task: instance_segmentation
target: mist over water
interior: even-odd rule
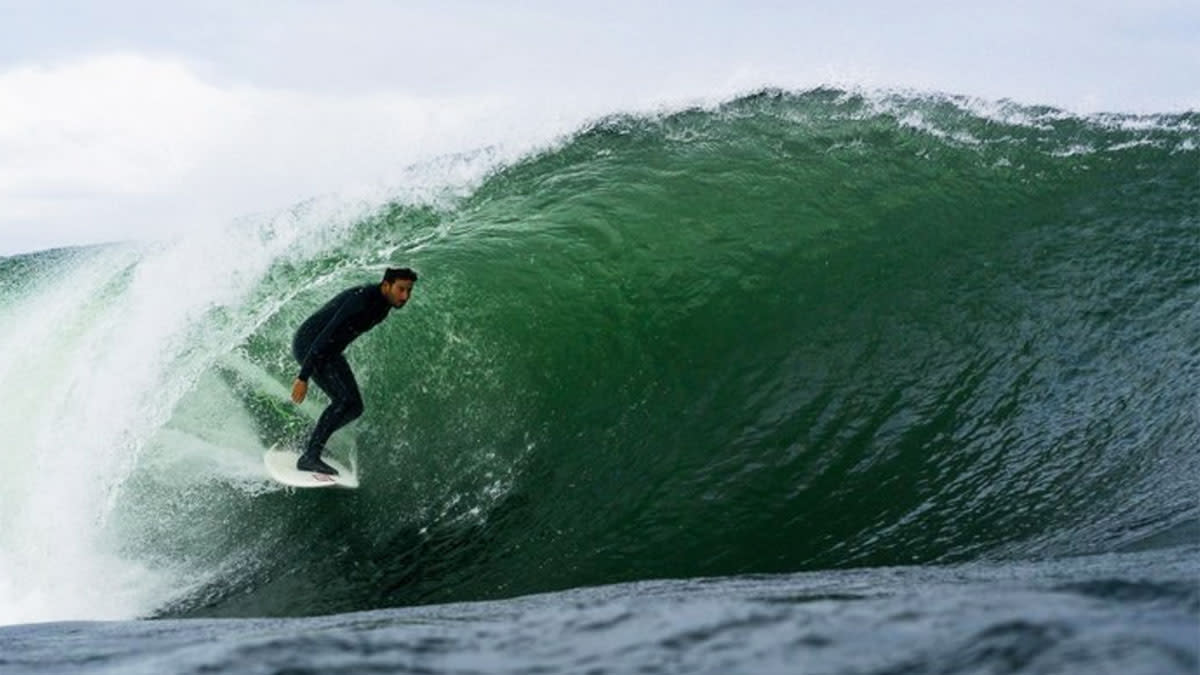
[[[322,200],[160,244],[133,243],[0,258],[0,431],[10,470],[0,477],[0,623],[161,615],[292,616],[503,597],[616,582],[1073,555],[1187,541],[1195,529],[1200,358],[1200,118],[1196,114],[1080,117],[1050,109],[932,96],[815,91],[766,93],[660,115],[613,115],[523,157],[478,155],[415,168],[393,197],[363,204]],[[301,439],[325,400],[288,404],[291,333],[309,313],[343,287],[373,281],[387,264],[411,265],[422,274],[411,303],[349,349],[368,413],[340,435],[333,452],[358,458],[363,487],[354,493],[289,492],[267,481],[260,468],[264,448]]]

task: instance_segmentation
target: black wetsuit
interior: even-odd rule
[[[306,444],[305,454],[318,458],[332,433],[362,415],[363,403],[355,378],[342,352],[356,338],[382,321],[392,307],[382,293],[377,283],[348,289],[340,293],[306,320],[298,329],[293,342],[293,354],[301,366],[298,378],[306,382],[310,377],[332,400],[320,417]]]

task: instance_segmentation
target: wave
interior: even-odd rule
[[[0,480],[0,578],[33,580],[0,589],[19,616],[292,615],[503,596],[631,580],[1071,554],[1129,547],[1195,524],[1200,365],[1200,192],[1196,114],[1079,117],[1048,109],[943,96],[764,91],[710,107],[603,118],[552,146],[457,185],[446,200],[402,198],[350,213],[305,205],[269,221],[221,229],[168,245],[121,245],[0,259],[0,375],[11,384],[0,411],[12,473]],[[287,492],[265,481],[258,467],[263,448],[302,437],[320,405],[291,408],[285,393],[295,370],[287,346],[298,323],[338,289],[371,280],[393,263],[413,266],[422,275],[411,304],[349,349],[368,413],[342,434],[333,452],[357,455],[364,487],[354,493]]]

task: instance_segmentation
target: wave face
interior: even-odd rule
[[[246,224],[165,246],[126,245],[1,259],[5,454],[21,468],[1,481],[0,579],[33,579],[0,590],[27,617],[124,615],[296,615],[496,597],[632,580],[1072,554],[1133,548],[1196,527],[1200,413],[1200,114],[1076,117],[1056,110],[952,98],[819,91],[765,92],[706,109],[603,119],[554,147],[492,170],[447,201],[400,199],[357,215],[297,212],[254,227]],[[304,318],[339,289],[375,279],[386,264],[409,264],[422,274],[411,303],[348,350],[368,407],[365,417],[340,434],[332,452],[356,456],[364,486],[356,492],[287,492],[265,481],[258,466],[264,447],[302,438],[324,399],[290,407],[291,334]]]

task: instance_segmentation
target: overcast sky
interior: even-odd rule
[[[405,180],[402,169],[445,154],[496,145],[517,149],[552,137],[591,117],[611,112],[716,99],[764,85],[805,88],[821,84],[913,88],[1054,105],[1077,112],[1197,110],[1200,101],[1200,1],[892,2],[805,3],[761,0],[666,2],[411,2],[378,0],[223,2],[110,1],[74,2],[0,2],[0,255],[64,245],[117,239],[166,237],[251,214],[270,213],[308,197],[389,188]]]

